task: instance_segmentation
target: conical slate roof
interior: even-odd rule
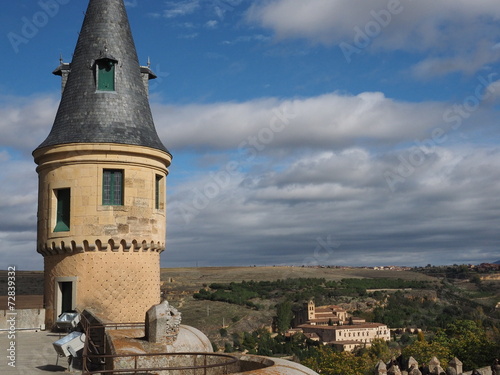
[[[157,135],[152,116],[147,93],[142,77],[136,50],[123,0],[90,0],[84,21],[75,50],[70,72],[52,129],[48,137],[37,149],[56,145],[72,143],[114,143],[144,146],[168,152]],[[116,62],[115,71],[115,91],[97,91],[96,74],[96,62],[105,59]]]

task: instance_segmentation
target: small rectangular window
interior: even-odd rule
[[[123,205],[123,170],[103,170],[103,205]]]
[[[68,188],[55,190],[56,200],[57,198],[56,217],[56,224],[53,232],[59,232],[70,231],[70,191],[69,187]]]
[[[111,60],[101,60],[97,62],[97,91],[115,91],[115,62]]]
[[[164,192],[163,185],[164,187],[163,178],[161,175],[156,175],[155,182],[155,209],[162,209],[163,204],[164,200],[163,198]]]

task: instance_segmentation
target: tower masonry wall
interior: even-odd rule
[[[83,145],[66,145],[39,151],[35,156],[35,160],[39,165],[37,169],[39,176],[38,250],[43,255],[62,247],[87,250],[126,247],[152,247],[162,251],[165,245],[166,223],[165,181],[170,161],[169,155],[160,151],[143,147],[126,145],[81,144]],[[123,170],[123,205],[103,205],[103,170]],[[71,189],[70,210],[70,231],[53,231],[56,225],[57,203],[56,190],[65,188]],[[155,185],[157,176],[162,178],[159,209],[155,209]]]
[[[147,310],[151,307],[160,303],[160,272],[159,263],[160,255],[157,251],[142,250],[136,251],[104,251],[84,252],[73,254],[64,254],[52,255],[44,257],[45,267],[45,286],[46,326],[50,328],[54,325],[58,312],[58,302],[56,288],[58,288],[58,280],[69,278],[74,278],[76,282],[76,294],[75,309],[79,310],[90,309],[101,317],[109,321],[122,323],[143,321]]]
[[[58,282],[74,282],[73,301],[74,308],[91,308],[102,316],[114,322],[130,322],[143,321],[145,313],[150,307],[160,302],[160,253],[165,249],[166,225],[166,178],[171,155],[160,150],[139,146],[115,144],[71,144],[38,149],[34,154],[39,177],[38,232],[37,251],[44,256],[45,267],[45,282],[44,289],[47,327],[51,327],[61,310],[61,298],[58,294]],[[120,170],[122,174],[122,205],[103,205],[103,174],[104,170]],[[56,231],[58,202],[57,195],[58,189],[70,189],[69,230]]]

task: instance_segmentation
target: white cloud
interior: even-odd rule
[[[483,36],[495,26],[490,22],[500,19],[500,4],[495,1],[485,0],[472,2],[464,0],[445,0],[437,2],[430,0],[413,1],[409,0],[376,0],[368,2],[347,2],[339,0],[324,1],[320,0],[310,0],[306,2],[298,0],[273,0],[254,4],[247,14],[248,20],[256,22],[275,31],[278,37],[285,38],[295,37],[306,38],[318,43],[337,43],[350,36],[354,37],[356,26],[363,30],[369,21],[380,19],[380,24],[384,27],[382,20],[384,16],[387,24],[380,36],[380,46],[392,49],[427,49],[441,46],[441,42],[450,41],[457,42],[456,38],[461,38],[465,31],[475,30]],[[452,31],[459,31],[461,35],[450,35]]]
[[[41,269],[44,261],[40,255],[39,259],[36,252],[37,194],[37,175],[35,171],[35,165],[30,157],[23,160],[0,160],[0,214],[0,241],[2,245],[0,251],[0,258],[5,267],[9,264],[17,265],[22,269]]]
[[[205,23],[205,27],[210,28],[216,28],[218,25],[218,21],[216,20],[210,20]]]
[[[58,105],[59,97],[51,95],[44,95],[25,98],[14,98],[4,97],[0,98],[0,147],[5,147],[21,149],[25,152],[30,152],[48,136],[47,127],[49,130],[54,120]]]
[[[253,34],[255,35],[250,35],[240,36],[234,39],[234,41],[224,41],[223,44],[227,45],[231,45],[239,43],[246,43],[255,41],[260,42],[266,42],[270,40],[270,37],[260,34]]]
[[[273,144],[267,150],[319,147],[329,149],[346,147],[358,142],[360,138],[371,144],[393,145],[397,143],[427,136],[428,131],[443,121],[442,117],[447,107],[439,103],[412,103],[398,102],[388,98],[380,93],[362,93],[356,96],[349,96],[333,93],[311,98],[278,100],[274,98],[262,99],[241,103],[219,103],[203,105],[189,105],[178,107],[155,106],[155,116],[158,124],[167,123],[169,128],[160,128],[159,132],[172,144],[179,148],[193,148],[236,149],[244,142],[249,143],[252,137],[257,137],[261,143],[267,142],[266,137],[273,137]]]
[[[179,25],[182,27],[188,29],[194,29],[196,26],[191,22],[185,22]]]
[[[126,7],[136,7],[138,5],[137,0],[129,0],[124,2]]]
[[[213,27],[220,21],[223,21],[227,13],[235,11],[237,7],[243,3],[243,0],[213,0],[209,1],[191,0],[183,0],[179,1],[166,1],[167,8],[163,12],[163,17],[170,19],[190,15],[198,11],[202,10],[204,14],[217,17],[219,21],[215,20],[210,20],[204,25],[208,27]]]
[[[178,38],[181,39],[194,39],[198,37],[200,35],[196,32],[194,33],[186,34],[182,34],[178,35]]]
[[[484,41],[475,45],[475,51],[470,55],[457,55],[450,57],[431,57],[423,60],[411,68],[414,75],[420,78],[431,78],[455,72],[463,72],[472,75],[486,65],[498,61],[500,57],[500,50],[495,48],[491,48],[490,43]]]
[[[168,7],[164,12],[164,17],[169,18],[174,18],[191,14],[198,10],[200,6],[199,0],[185,0],[181,1],[169,1],[166,3]]]
[[[213,6],[213,10],[216,15],[219,19],[223,20],[226,14],[226,13],[234,11],[236,7],[237,7],[244,1],[242,0],[215,0],[209,5]]]
[[[0,162],[4,162],[10,160],[10,156],[8,152],[5,150],[1,150],[0,153]]]
[[[497,80],[488,85],[485,91],[485,97],[484,99],[486,103],[493,103],[497,102],[500,98],[500,80]]]
[[[500,17],[500,3],[492,0],[467,1],[463,0],[445,0],[441,1],[425,0],[418,1],[404,0],[379,0],[358,2],[337,0],[326,1],[322,0],[272,0],[253,4],[247,14],[247,20],[273,30],[278,39],[298,38],[329,46],[346,43],[361,51],[397,50],[432,53],[437,61],[431,59],[415,69],[422,71],[429,71],[428,66],[438,64],[441,71],[463,71],[468,72],[492,61],[498,61],[500,56],[490,49],[499,41],[500,33],[496,22]],[[472,57],[472,65],[463,64]],[[441,56],[444,50],[447,55]]]

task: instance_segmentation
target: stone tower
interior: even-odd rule
[[[315,319],[315,304],[313,300],[309,300],[307,304],[306,303],[307,313],[307,320],[310,320],[308,321]]]
[[[62,77],[62,98],[52,129],[46,140],[33,152],[39,178],[37,251],[44,256],[46,325],[51,328],[58,316],[65,311],[89,309],[105,320],[116,322],[143,322],[146,310],[160,302],[160,254],[165,248],[166,224],[166,178],[171,160],[171,155],[159,138],[155,129],[148,100],[148,80],[156,77],[148,67],[140,67],[123,0],[90,0],[71,64],[63,63],[53,73]]]

